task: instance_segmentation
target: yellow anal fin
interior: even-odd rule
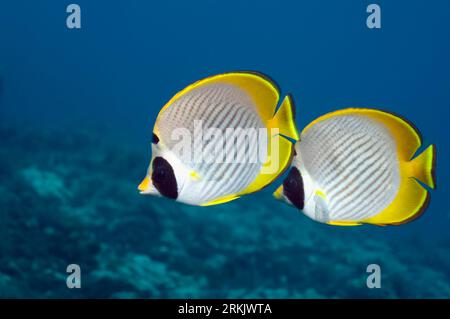
[[[390,205],[380,213],[375,216],[362,221],[363,223],[367,223],[379,225],[398,225],[406,223],[418,218],[425,210],[429,201],[429,196],[428,191],[419,184],[414,178],[408,177],[402,177],[400,187],[396,197]]]
[[[223,197],[222,197],[208,202],[200,205],[201,206],[211,206],[226,203],[236,199],[240,197],[241,196],[235,195],[228,195]]]
[[[280,107],[272,119],[268,121],[268,128],[276,128],[279,130],[279,134],[295,140],[296,142],[299,138],[299,134],[295,122],[295,105],[291,95],[287,95],[283,101]]]
[[[361,225],[361,223],[350,221],[328,221],[327,224],[335,226],[357,226]]]
[[[419,133],[412,123],[405,119],[397,115],[387,112],[375,109],[359,108],[350,108],[346,109],[340,110],[323,115],[312,122],[301,132],[304,133],[315,124],[332,117],[342,115],[355,115],[366,116],[383,124],[387,127],[396,141],[399,159],[403,161],[409,161],[421,145],[421,138]]]
[[[408,173],[407,175],[411,177],[417,178],[417,179],[431,188],[434,189],[436,185],[435,180],[435,171],[436,153],[436,149],[434,145],[430,145],[426,150],[409,162],[407,164]]]

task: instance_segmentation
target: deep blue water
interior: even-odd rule
[[[65,25],[67,1],[18,1],[0,1],[0,297],[404,297],[450,297],[450,238],[448,232],[450,214],[448,209],[450,112],[450,1],[264,1],[80,1],[82,28],[70,30]],[[437,189],[432,192],[430,207],[420,219],[399,227],[332,227],[312,222],[293,208],[273,200],[271,194],[280,181],[261,192],[224,205],[205,208],[190,207],[163,199],[138,196],[135,188],[145,172],[150,156],[150,141],[153,124],[159,110],[172,95],[192,82],[207,76],[232,70],[258,70],[276,79],[284,94],[293,93],[297,106],[297,124],[300,129],[321,114],[350,106],[381,108],[403,115],[421,130],[425,147],[434,142],[438,148]],[[382,289],[368,289],[365,284],[366,265],[378,263],[382,269]],[[71,263],[81,264],[82,289],[68,289],[65,284],[66,266]],[[366,28],[366,6],[372,2],[380,4],[382,12],[382,29]]]

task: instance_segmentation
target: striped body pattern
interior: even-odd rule
[[[341,115],[326,119],[315,124],[302,134],[301,139],[297,146],[298,155],[294,161],[294,166],[302,167],[307,173],[314,184],[314,188],[325,195],[327,211],[323,211],[320,204],[312,211],[305,210],[305,213],[315,220],[326,221],[349,221],[362,220],[377,215],[393,201],[397,194],[400,183],[400,169],[395,139],[391,135],[389,131],[382,123],[367,117],[356,115]],[[324,200],[311,192],[306,194],[305,202],[308,207],[308,200]]]
[[[190,151],[191,155],[184,159],[181,164],[185,169],[197,171],[201,180],[180,179],[179,191],[183,201],[192,203],[207,202],[219,197],[237,193],[249,185],[259,173],[262,162],[240,161],[226,162],[225,157],[230,150],[230,143],[224,137],[227,129],[253,129],[257,130],[265,127],[252,100],[245,91],[236,86],[225,83],[213,83],[198,87],[181,96],[160,113],[155,126],[159,138],[168,150],[174,152],[174,148],[179,141],[173,134],[176,128],[184,128],[192,138]],[[257,147],[267,147],[267,139],[261,146],[256,143],[250,143],[248,139],[237,139],[234,151],[246,149],[243,154],[254,154],[258,151]],[[203,160],[205,154],[212,154],[216,148],[223,149],[223,162],[215,160],[211,162]],[[198,128],[199,122],[204,133],[211,128],[218,129],[222,136],[214,135],[206,137],[199,134]],[[174,154],[178,158],[184,158],[179,154]]]

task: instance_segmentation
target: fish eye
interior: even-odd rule
[[[177,183],[173,169],[169,163],[164,158],[160,157],[156,157],[152,163],[152,181],[155,187],[161,195],[173,199],[177,199],[178,195]]]
[[[283,183],[283,193],[289,200],[293,205],[299,209],[303,209],[304,205],[304,196],[305,198],[304,191],[303,180],[301,175],[299,171],[296,167],[292,167],[287,177]]]
[[[153,132],[152,139],[152,144],[156,144],[154,145],[158,144],[159,140],[158,136],[154,133]]]

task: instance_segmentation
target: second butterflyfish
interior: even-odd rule
[[[365,223],[379,225],[397,225],[406,223],[417,218],[425,209],[429,201],[429,193],[424,184],[433,190],[435,186],[435,165],[436,155],[435,146],[431,145],[416,157],[415,155],[422,143],[420,133],[411,123],[399,116],[379,110],[351,108],[330,113],[316,119],[303,130],[295,148],[296,153],[288,176],[274,194],[276,198],[292,204],[313,220],[333,225],[351,226]]]
[[[255,192],[270,184],[289,167],[293,157],[294,145],[290,140],[298,140],[298,135],[294,119],[294,103],[288,94],[278,108],[280,93],[278,87],[268,77],[256,72],[232,72],[206,78],[190,85],[175,95],[159,112],[153,129],[152,158],[145,178],[138,187],[142,195],[146,194],[164,196],[187,204],[206,206],[228,202],[243,195]],[[265,151],[261,160],[253,160],[225,161],[214,158],[217,149],[223,149],[225,153],[233,148],[254,154],[256,149]],[[261,129],[267,131],[263,138],[244,143],[245,138],[239,141],[240,134],[246,134],[250,131],[259,133]],[[206,139],[198,136],[200,124],[203,132],[213,128],[214,134],[210,134]],[[231,137],[224,132],[229,129],[235,130]],[[206,155],[212,157],[207,160],[201,160]],[[180,147],[183,136],[186,143]]]

